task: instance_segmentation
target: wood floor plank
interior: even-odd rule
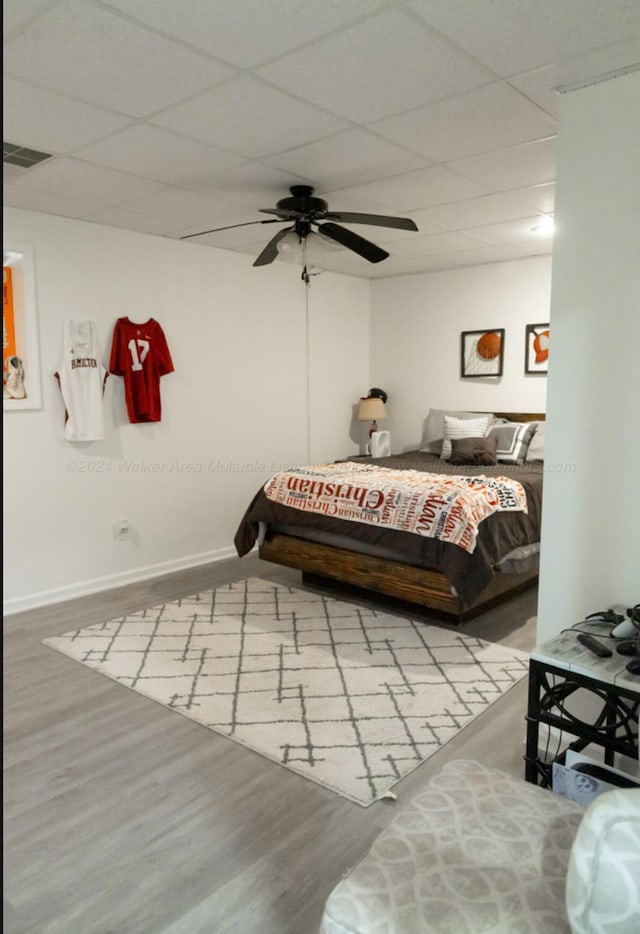
[[[303,586],[297,572],[265,563],[254,556],[195,569],[68,602],[13,615],[5,619],[5,717],[4,800],[5,812],[4,921],[9,934],[316,934],[326,897],[343,874],[364,854],[380,830],[392,819],[399,806],[385,800],[364,809],[42,645],[41,639],[246,577],[259,576],[296,587]],[[401,806],[449,759],[470,756],[523,778],[523,749],[526,684],[523,680],[395,788]],[[531,590],[467,623],[462,631],[527,651],[535,642],[536,592]]]

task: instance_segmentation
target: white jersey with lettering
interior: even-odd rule
[[[65,439],[76,442],[99,440],[105,438],[105,427],[103,398],[105,385],[109,374],[99,359],[95,324],[91,321],[77,321],[66,319],[63,325],[63,359],[55,374],[65,403]]]

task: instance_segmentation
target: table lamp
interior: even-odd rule
[[[377,420],[386,418],[387,416],[385,405],[382,399],[378,397],[371,397],[360,398],[358,412],[358,421],[371,421],[371,426],[369,432],[369,437],[378,430]]]

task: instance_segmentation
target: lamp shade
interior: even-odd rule
[[[384,402],[380,398],[374,397],[368,397],[366,398],[361,398],[359,402],[358,417],[358,421],[375,421],[386,418],[386,410]]]

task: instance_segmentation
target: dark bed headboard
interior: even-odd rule
[[[518,422],[539,421],[544,421],[546,417],[545,413],[523,413],[501,412],[495,412],[494,415],[498,418],[504,418],[510,421]]]

